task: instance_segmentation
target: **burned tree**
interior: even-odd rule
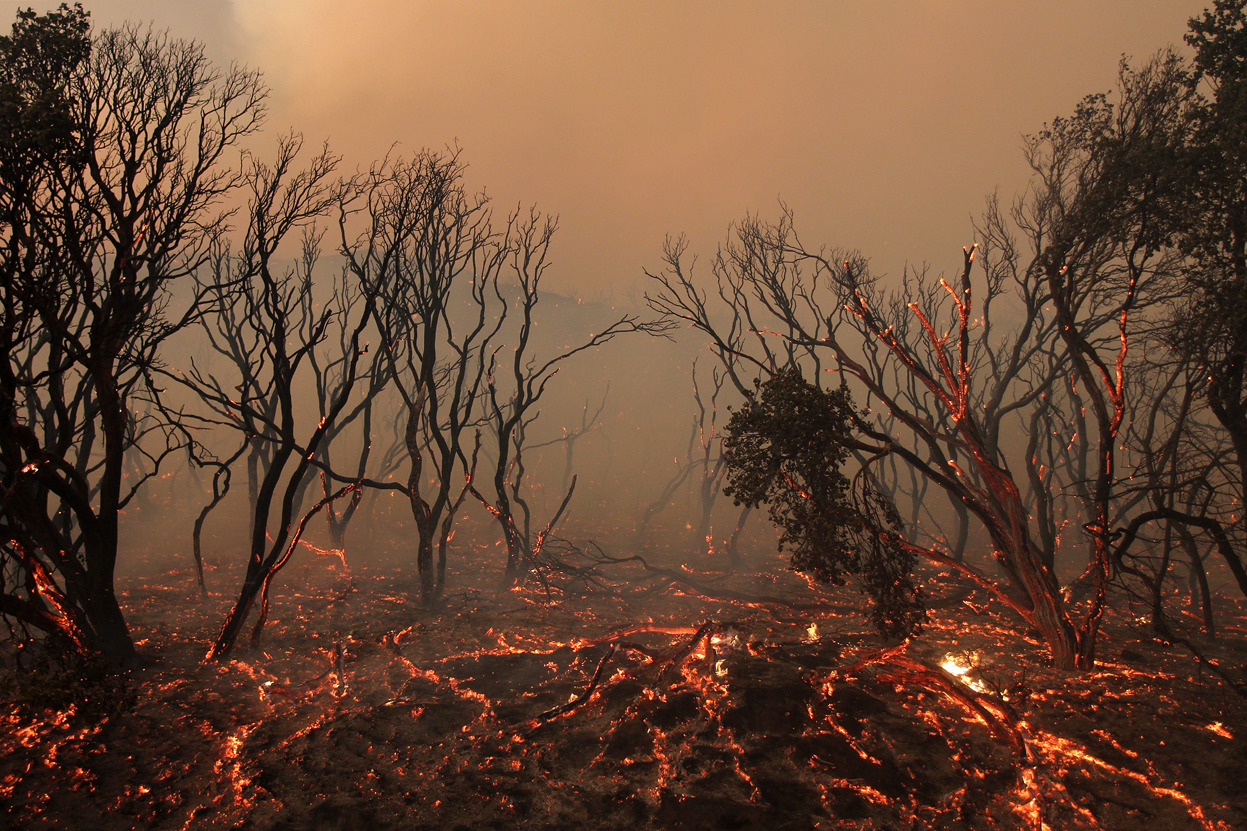
[[[1183,276],[1192,296],[1175,310],[1174,342],[1208,369],[1207,398],[1212,411],[1230,438],[1240,470],[1240,487],[1247,489],[1247,177],[1247,142],[1243,137],[1247,120],[1247,72],[1243,67],[1247,49],[1247,19],[1242,2],[1217,2],[1215,8],[1192,20],[1186,40],[1196,51],[1192,85],[1208,94],[1197,99],[1196,128],[1190,160],[1195,198],[1185,207],[1195,215],[1185,232],[1180,243],[1192,255]]]
[[[500,232],[494,227],[491,205],[485,194],[469,194],[463,181],[465,167],[457,152],[442,154],[426,150],[409,160],[386,160],[352,183],[339,203],[339,229],[343,255],[371,305],[388,371],[402,400],[405,444],[410,465],[406,488],[418,534],[416,555],[423,603],[432,603],[440,596],[445,578],[445,553],[456,512],[464,500],[470,469],[464,470],[464,447],[479,419],[489,349],[504,322],[505,310],[499,307],[497,283],[507,259],[512,227]]]
[[[864,418],[862,457],[867,468],[893,455],[939,487],[983,524],[1004,582],[991,579],[976,566],[954,560],[943,546],[912,545],[920,555],[968,577],[1040,631],[1059,667],[1091,667],[1112,557],[1112,524],[1122,506],[1116,496],[1116,445],[1131,406],[1126,387],[1130,342],[1156,322],[1151,310],[1167,298],[1176,256],[1170,244],[1180,200],[1175,176],[1189,101],[1179,60],[1164,54],[1137,72],[1124,67],[1117,97],[1091,96],[1069,119],[1058,119],[1026,146],[1035,184],[1006,216],[992,201],[982,227],[986,290],[976,307],[972,276],[977,248],[967,249],[960,277],[926,291],[922,280],[889,302],[860,256],[805,248],[795,233],[789,213],[773,225],[749,218],[717,261],[718,293],[734,317],[745,319],[758,345],[732,346],[703,293],[682,269],[678,250],[670,252],[651,304],[707,333],[717,353],[745,357],[766,376],[785,366],[800,366],[817,379],[818,357],[862,389],[869,407],[881,406],[889,422]],[[1054,396],[1080,419],[1085,405],[1091,434],[1084,454],[1075,441],[1087,431],[1071,429],[1061,466],[1087,464],[1088,476],[1062,475],[1087,481],[1081,525],[1088,536],[1090,598],[1076,623],[1056,579],[1058,527],[1073,517],[1059,516],[1044,486],[1054,467],[1038,457],[1042,441],[1032,438],[1026,467],[1032,493],[1041,494],[1039,516],[1032,519],[1003,438],[1009,427],[1054,428]]]
[[[721,297],[750,306],[744,314],[764,351],[738,354],[768,376],[792,366],[810,372],[825,366],[861,386],[875,406],[883,407],[911,439],[903,443],[868,418],[858,418],[856,448],[867,462],[859,476],[871,477],[870,467],[893,453],[964,505],[980,521],[994,544],[994,559],[1006,578],[1003,584],[992,579],[975,564],[954,560],[942,546],[916,546],[883,525],[875,530],[892,543],[959,574],[990,593],[1042,632],[1057,665],[1074,665],[1076,637],[1053,574],[1043,563],[1009,466],[993,441],[999,434],[979,412],[1014,412],[1033,390],[1011,392],[1008,386],[1036,356],[1035,331],[1046,331],[1042,316],[1011,338],[992,343],[990,326],[972,326],[971,273],[975,250],[967,250],[959,280],[941,282],[938,307],[888,305],[860,256],[806,249],[797,237],[788,213],[773,226],[752,218],[740,225],[717,274]],[[702,292],[683,269],[676,252],[669,252],[667,270],[653,277],[661,288],[650,303],[707,333],[719,349],[727,342],[713,334],[717,329]],[[919,380],[944,418],[934,420],[913,409],[891,388],[892,367]],[[975,390],[976,366],[988,348],[1002,366],[986,390]],[[864,345],[874,342],[882,347],[881,360],[862,360]],[[884,317],[887,308],[913,317],[917,325],[906,329],[896,317]],[[960,449],[961,463],[943,450],[950,445]],[[993,297],[1004,288],[988,282]]]
[[[126,663],[135,650],[113,590],[122,510],[158,465],[183,439],[172,426],[140,414],[136,406],[164,342],[200,314],[202,294],[174,293],[205,260],[210,241],[222,226],[216,208],[238,179],[224,164],[224,154],[261,124],[266,93],[256,73],[213,68],[199,46],[133,27],[90,34],[85,11],[64,6],[45,16],[21,11],[11,36],[0,41],[0,215],[0,306],[0,338],[5,356],[0,374],[0,455],[3,586],[0,601],[6,619],[62,638],[77,651],[101,653],[114,663]],[[147,475],[125,481],[127,451],[144,454]]]
[[[247,362],[231,355],[230,368],[240,374],[226,377],[194,364],[184,379],[209,412],[197,417],[204,423],[240,430],[242,446],[259,441],[269,447],[252,510],[247,567],[238,597],[207,656],[217,661],[229,654],[258,600],[258,614],[250,638],[255,645],[266,621],[271,580],[288,560],[307,520],[298,521],[303,490],[317,470],[314,461],[350,402],[368,350],[363,338],[371,320],[370,306],[335,282],[331,295],[322,299],[313,278],[320,251],[320,234],[313,225],[337,201],[337,190],[331,178],[338,160],[325,149],[300,170],[295,167],[302,142],[297,136],[281,139],[273,164],[250,158],[244,175],[250,195],[248,227],[239,251],[219,260],[230,268],[224,279],[216,277],[218,309],[204,319],[204,327],[235,326],[231,343],[244,346]],[[342,354],[330,359],[339,366],[340,382],[331,389],[317,420],[299,418],[299,385],[335,319],[344,319],[349,333]],[[283,241],[303,229],[302,254],[293,267],[283,268],[277,257]],[[317,505],[315,510],[360,485],[351,481]]]
[[[1185,187],[1181,212],[1175,217],[1176,243],[1186,256],[1180,275],[1181,294],[1170,313],[1167,341],[1202,370],[1207,381],[1202,396],[1230,451],[1232,499],[1221,503],[1239,506],[1226,514],[1239,513],[1247,490],[1247,140],[1244,128],[1247,123],[1247,5],[1240,0],[1220,0],[1191,22],[1186,41],[1196,52],[1188,80],[1191,127],[1181,165],[1172,172]],[[1235,538],[1235,546],[1218,546],[1236,577],[1246,570],[1241,554],[1244,533],[1241,519],[1227,522],[1217,533]]]
[[[726,466],[722,452],[722,432],[718,425],[720,401],[730,389],[742,398],[751,394],[750,373],[760,365],[773,369],[792,359],[792,352],[783,358],[770,351],[771,342],[765,338],[754,341],[756,334],[752,326],[752,311],[742,282],[734,278],[738,271],[730,264],[739,251],[726,247],[718,252],[711,267],[718,280],[718,298],[722,301],[716,334],[711,347],[719,364],[712,368],[708,395],[698,379],[698,361],[694,359],[691,371],[691,386],[696,413],[692,416],[685,458],[659,494],[645,509],[637,528],[637,543],[644,544],[650,522],[671,504],[677,493],[683,489],[696,471],[695,490],[699,503],[699,515],[694,537],[696,544],[712,552],[711,524],[715,500],[726,475]],[[727,546],[730,564],[734,567],[740,564],[739,540],[753,507],[746,503],[739,514]],[[687,248],[686,239],[668,239],[665,252],[667,263],[674,273],[682,273],[682,258]],[[707,312],[708,297],[702,296],[695,301],[702,312]],[[750,346],[760,347],[761,359],[754,359],[749,351]]]
[[[581,353],[603,346],[618,336],[627,333],[661,334],[667,327],[662,323],[645,322],[626,314],[579,343],[541,362],[533,356],[532,341],[536,309],[541,299],[540,284],[548,265],[549,246],[556,227],[554,220],[532,213],[520,222],[514,218],[508,226],[514,230],[505,241],[507,269],[518,297],[514,299],[516,323],[509,357],[504,347],[493,353],[485,369],[487,400],[484,410],[484,428],[489,437],[494,462],[491,480],[492,488],[488,497],[474,483],[470,490],[499,523],[507,549],[506,578],[516,583],[527,573],[541,566],[541,551],[546,539],[562,517],[575,488],[575,476],[568,484],[556,510],[541,532],[533,533],[532,514],[525,493],[525,462],[526,430],[539,416],[538,406],[548,386],[565,361]],[[498,315],[501,322],[508,314],[513,301],[502,293],[513,286],[494,286],[504,310]],[[469,471],[474,466],[463,460]]]
[[[1207,449],[1196,446],[1207,435],[1208,414],[1201,405],[1206,376],[1202,368],[1192,364],[1178,353],[1157,344],[1146,372],[1132,366],[1133,394],[1148,405],[1138,409],[1123,432],[1123,460],[1132,473],[1123,487],[1123,502],[1133,495],[1130,518],[1120,539],[1114,541],[1112,567],[1132,581],[1126,586],[1151,608],[1151,626],[1161,638],[1171,634],[1166,614],[1164,589],[1179,554],[1184,554],[1194,591],[1199,586],[1205,627],[1211,634],[1215,627],[1207,578],[1195,534],[1217,522],[1217,508],[1234,503],[1226,496],[1225,463],[1228,449],[1222,441]],[[1146,548],[1137,544],[1148,534],[1146,527],[1156,525]]]
[[[352,488],[341,506],[332,496],[344,482],[364,482],[370,474],[381,481],[391,468],[382,453],[380,465],[376,463],[373,451],[375,427],[385,406],[381,398],[390,381],[382,350],[371,348],[363,366],[354,369],[346,358],[353,352],[354,322],[352,313],[335,315],[332,327],[333,337],[326,340],[327,355],[314,350],[309,357],[315,383],[315,397],[320,418],[328,425],[317,459],[320,498],[329,500],[324,506],[330,545],[345,562],[346,531],[362,505],[363,487]],[[361,310],[366,304],[362,288],[347,269],[340,269],[335,294],[342,310]],[[333,417],[332,409],[345,393],[353,399],[346,410]],[[349,459],[335,466],[335,459]]]
[[[694,418],[687,455],[700,472],[696,490],[697,498],[697,522],[694,532],[694,539],[705,546],[706,553],[714,555],[715,551],[713,520],[715,504],[728,472],[728,461],[723,451],[723,430],[719,425],[719,411],[720,401],[729,374],[714,367],[711,372],[709,395],[703,392],[697,376],[697,360],[693,361],[691,380],[697,412]],[[744,504],[736,516],[736,521],[726,547],[730,565],[734,568],[740,565],[739,541],[748,517],[756,505]]]
[[[591,410],[589,401],[584,402],[579,426],[571,427],[565,425],[560,428],[561,432],[557,437],[541,442],[529,444],[529,449],[534,450],[562,445],[563,451],[563,467],[560,483],[560,490],[565,492],[569,489],[575,466],[575,449],[578,442],[602,426],[602,416],[605,411],[610,392],[609,383],[599,403]]]
[[[1111,528],[1119,435],[1130,406],[1127,384],[1127,364],[1132,338],[1148,325],[1147,307],[1167,299],[1178,255],[1171,245],[1176,214],[1183,203],[1180,171],[1189,116],[1189,86],[1179,57],[1164,53],[1136,72],[1123,65],[1116,102],[1100,94],[1086,98],[1072,118],[1058,119],[1027,144],[1027,159],[1036,175],[1034,188],[1015,213],[1034,239],[1034,268],[1046,282],[1060,334],[1084,403],[1090,405],[1094,463],[1091,473],[1088,516],[1084,528],[1093,546],[1087,573],[1091,595],[1080,630],[1079,663],[1089,667],[1094,660],[1098,616],[1102,614],[1111,566]]]

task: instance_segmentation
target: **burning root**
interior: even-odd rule
[[[345,670],[346,649],[342,641],[338,641],[330,654],[330,667],[322,674],[299,685],[280,685],[268,680],[260,688],[262,697],[278,696],[297,702],[307,701],[326,689],[332,689],[334,697],[340,698],[346,695],[348,687]]]
[[[605,668],[621,646],[617,643],[612,645],[608,651],[599,662],[590,682],[584,692],[574,697],[565,704],[538,714],[529,724],[535,726],[551,720],[574,710],[588,702],[598,687]]]
[[[542,712],[526,723],[526,728],[531,729],[580,708],[591,700],[599,688],[605,668],[621,650],[639,654],[648,659],[648,664],[634,674],[648,673],[656,675],[660,682],[670,670],[678,666],[695,651],[698,645],[704,641],[707,658],[711,667],[715,666],[715,653],[711,640],[715,631],[732,625],[720,622],[708,622],[695,629],[684,627],[632,627],[608,638],[591,641],[585,645],[597,645],[608,639],[612,641],[609,649],[599,662],[587,688],[581,693],[572,697],[567,703]],[[657,650],[622,638],[627,636],[656,631],[671,634],[693,633],[689,639],[668,650]]]
[[[1032,744],[1026,731],[1026,725],[1005,702],[987,694],[978,692],[964,685],[942,668],[905,654],[908,645],[907,641],[897,646],[869,652],[841,672],[845,675],[851,675],[872,664],[885,664],[894,668],[892,672],[880,675],[879,679],[884,682],[916,685],[945,696],[958,705],[973,717],[986,725],[995,737],[1023,756],[1027,764],[1034,764]]]

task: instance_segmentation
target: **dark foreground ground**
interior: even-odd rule
[[[90,684],[86,703],[69,704],[65,680],[47,671],[6,678],[0,714],[0,825],[8,829],[478,828],[1213,829],[1247,829],[1247,706],[1241,690],[1247,635],[1241,610],[1225,600],[1222,632],[1213,641],[1183,618],[1175,623],[1194,648],[1157,642],[1141,619],[1117,612],[1106,621],[1099,671],[1074,675],[1045,668],[1043,649],[989,603],[944,601],[927,632],[900,650],[884,654],[853,611],[854,597],[823,593],[770,562],[762,575],[687,574],[687,582],[624,565],[613,576],[621,587],[545,603],[542,595],[475,586],[458,574],[441,612],[420,611],[411,601],[416,586],[398,570],[330,571],[323,561],[290,579],[259,651],[241,651],[224,666],[199,664],[226,604],[222,595],[199,599],[185,571],[130,586],[125,599],[145,661],[120,687]],[[976,667],[959,677],[939,665]]]

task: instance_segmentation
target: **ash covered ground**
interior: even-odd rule
[[[46,669],[6,676],[0,800],[6,827],[39,829],[410,828],[899,828],[1226,829],[1247,827],[1244,675],[1247,623],[1241,604],[1220,599],[1221,631],[1216,640],[1199,633],[1193,618],[1173,622],[1189,644],[1157,642],[1142,617],[1118,611],[1106,623],[1097,672],[1078,674],[1049,670],[1042,646],[994,604],[933,589],[931,623],[922,635],[891,651],[866,626],[854,593],[811,585],[773,556],[735,574],[682,570],[675,552],[657,553],[648,570],[637,562],[613,566],[607,584],[551,597],[538,588],[500,590],[493,572],[460,555],[443,609],[420,610],[410,567],[377,565],[343,571],[334,559],[309,557],[288,569],[259,650],[242,650],[221,666],[200,663],[231,598],[225,588],[201,599],[189,569],[131,577],[123,598],[144,660],[121,684],[69,681]]]

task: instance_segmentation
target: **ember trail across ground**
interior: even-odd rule
[[[592,592],[549,605],[541,595],[469,585],[432,613],[413,606],[418,587],[390,570],[329,571],[277,597],[264,648],[221,666],[200,663],[226,599],[195,599],[184,574],[130,588],[125,597],[145,659],[116,701],[50,707],[20,694],[5,711],[0,802],[10,828],[103,828],[555,828],[904,828],[1219,829],[1247,827],[1247,804],[1238,779],[1246,764],[1244,697],[1184,647],[1152,641],[1138,621],[1124,616],[1110,620],[1100,670],[1084,675],[1045,669],[1043,647],[978,603],[936,602],[932,624],[924,635],[890,652],[850,613],[854,600],[777,569],[749,575],[702,574],[645,585],[639,572],[628,590]],[[1241,608],[1218,641],[1187,633],[1231,680],[1244,664],[1246,624]]]

